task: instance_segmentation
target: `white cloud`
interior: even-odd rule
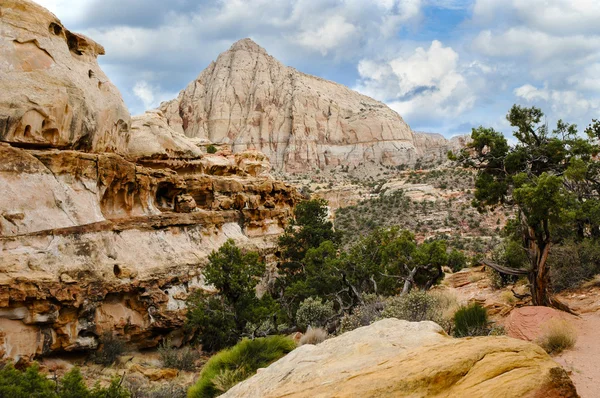
[[[544,32],[533,30],[527,27],[519,26],[517,27],[512,27],[500,33],[494,33],[489,30],[484,30],[475,38],[473,43],[475,48],[486,55],[493,56],[508,57],[523,56],[531,58],[537,61],[544,61],[551,58],[559,57],[586,57],[590,54],[600,50],[600,37],[582,35],[568,36],[553,36]]]
[[[134,95],[143,103],[145,109],[150,109],[155,108],[163,101],[169,100],[174,98],[176,94],[162,91],[159,86],[153,86],[146,81],[140,79],[134,86],[132,90]]]
[[[347,22],[343,16],[334,16],[326,21],[324,25],[315,30],[305,31],[300,34],[297,40],[299,44],[307,48],[318,51],[324,56],[333,49],[337,48],[344,43],[353,42],[357,37],[357,28],[352,24]]]
[[[459,56],[451,47],[444,47],[440,41],[433,41],[428,49],[421,47],[415,49],[412,54],[398,56],[390,60],[379,62],[371,60],[362,60],[359,64],[359,72],[361,76],[361,82],[356,88],[360,91],[377,99],[385,101],[402,116],[417,119],[437,117],[443,118],[458,115],[471,108],[474,104],[476,96],[467,81],[459,64]]]
[[[487,24],[492,23],[497,20],[499,16],[506,16],[513,20],[514,24],[525,25],[532,29],[541,31],[551,34],[569,35],[586,33],[590,34],[600,34],[600,25],[598,21],[600,17],[600,2],[594,0],[476,0],[473,10],[473,19],[476,23]]]
[[[75,1],[71,0],[33,0],[37,3],[41,5],[56,15],[64,25],[75,24],[85,16],[86,10],[94,0],[79,0]]]
[[[532,104],[545,106],[550,108],[554,114],[561,118],[566,118],[579,119],[588,115],[592,112],[596,112],[600,111],[600,101],[597,99],[587,98],[575,90],[557,90],[549,89],[546,84],[543,88],[538,88],[530,84],[526,84],[515,89],[514,94]]]

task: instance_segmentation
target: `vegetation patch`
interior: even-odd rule
[[[259,368],[263,368],[295,349],[296,345],[294,341],[282,336],[271,336],[252,340],[245,339],[233,347],[220,352],[211,358],[202,370],[198,381],[188,392],[188,398],[210,398],[220,395],[238,383],[253,375]]]

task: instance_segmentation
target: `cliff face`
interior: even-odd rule
[[[114,331],[138,347],[154,346],[161,337],[182,325],[186,297],[193,288],[211,289],[203,284],[202,269],[209,253],[231,237],[244,247],[256,249],[269,256],[299,197],[291,186],[273,179],[269,174],[270,164],[264,155],[256,151],[205,153],[194,141],[169,128],[161,113],[148,113],[132,120],[117,90],[110,83],[96,64],[96,56],[103,53],[102,47],[90,40],[67,30],[50,12],[27,0],[6,0],[0,7],[0,166],[0,358],[30,359],[39,354],[95,348],[103,331]],[[175,341],[183,336],[171,332]]]
[[[244,39],[236,43],[227,51],[223,53],[172,101],[161,104],[160,110],[164,113],[171,128],[189,137],[207,139],[215,143],[230,144],[234,152],[251,148],[259,150],[267,155],[276,169],[291,172],[299,172],[342,165],[356,166],[372,162],[385,165],[414,164],[420,154],[413,132],[398,114],[380,102],[351,90],[342,85],[304,74],[294,69],[283,65],[250,39]]]

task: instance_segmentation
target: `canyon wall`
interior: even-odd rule
[[[165,334],[181,342],[186,296],[194,289],[212,289],[203,282],[202,271],[209,254],[230,238],[245,248],[259,250],[268,261],[274,250],[276,239],[286,225],[300,196],[292,186],[271,178],[269,160],[258,151],[207,153],[201,144],[170,128],[162,114],[153,111],[131,119],[119,93],[98,67],[96,57],[105,50],[90,39],[67,30],[53,14],[29,0],[5,0],[0,6],[0,203],[0,356],[26,361],[40,355],[96,348],[103,332],[112,331],[136,347],[154,346]]]

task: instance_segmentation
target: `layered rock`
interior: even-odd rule
[[[447,336],[439,326],[431,322],[412,323],[395,319],[386,319],[328,340],[318,345],[304,345],[250,378],[229,390],[223,397],[311,397],[473,397],[578,397],[577,392],[566,372],[537,345],[507,337],[484,337],[461,339],[453,339]]]
[[[161,104],[160,108],[172,129],[191,138],[207,139],[214,143],[229,144],[234,152],[257,148],[267,155],[276,169],[291,172],[330,168],[340,165],[356,166],[376,164],[389,165],[414,164],[421,155],[432,156],[430,140],[418,139],[401,117],[383,103],[353,91],[342,85],[305,74],[283,65],[250,39],[244,39],[236,43],[219,57],[179,94],[177,99]],[[440,146],[441,140],[436,137],[435,145]]]
[[[205,153],[202,141],[191,140],[170,128],[162,114],[153,112],[131,120],[119,94],[96,65],[96,55],[104,53],[100,45],[67,30],[53,15],[29,0],[7,0],[0,5],[0,49],[3,56],[0,65],[0,293],[0,356],[27,360],[50,353],[95,348],[102,333],[111,330],[138,347],[154,346],[165,333],[181,341],[181,332],[170,333],[182,326],[186,297],[193,289],[211,289],[203,283],[202,269],[210,253],[231,237],[243,247],[260,250],[267,258],[274,249],[276,238],[284,229],[299,196],[291,186],[271,178],[269,160],[257,151]]]

